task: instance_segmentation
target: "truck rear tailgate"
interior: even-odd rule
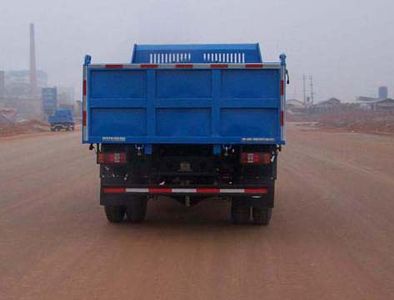
[[[122,143],[145,144],[170,143],[175,144],[242,144],[247,143],[270,144],[284,144],[282,125],[283,127],[284,71],[279,62],[269,64],[162,64],[94,65],[84,66],[84,127],[83,142],[88,143]]]

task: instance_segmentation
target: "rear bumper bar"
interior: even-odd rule
[[[267,194],[269,190],[268,187],[244,188],[170,188],[160,187],[138,188],[114,187],[102,187],[102,193],[111,195],[118,194],[138,194],[161,195],[263,195]]]

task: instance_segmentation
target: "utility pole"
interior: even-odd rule
[[[307,102],[306,91],[306,76],[304,73],[303,78],[303,102],[305,106],[307,106]]]
[[[310,97],[311,101],[311,105],[315,104],[314,103],[314,93],[313,78],[311,74],[310,79],[310,93],[311,93]]]

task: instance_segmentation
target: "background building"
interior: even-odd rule
[[[380,87],[379,86],[378,93],[378,98],[381,99],[387,99],[388,97],[388,87],[384,86]]]
[[[14,97],[25,98],[31,98],[30,70],[12,70],[5,72],[5,78],[4,82],[5,90],[5,95]],[[36,78],[37,78],[37,85],[40,89],[47,86],[48,79],[48,75],[43,71],[38,70]]]

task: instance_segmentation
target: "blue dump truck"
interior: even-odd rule
[[[285,143],[284,130],[285,86],[287,82],[286,56],[281,54],[279,62],[263,62],[258,44],[225,44],[221,45],[134,45],[131,64],[92,64],[90,56],[86,55],[83,70],[83,110],[82,139],[84,144],[90,144],[90,149],[96,149],[97,162],[100,166],[100,201],[110,222],[119,223],[127,216],[129,222],[140,222],[145,218],[148,199],[161,199],[165,196],[170,197],[187,206],[192,206],[205,199],[216,201],[220,199],[231,201],[231,220],[236,224],[248,224],[269,225],[274,204],[275,184],[277,173],[278,152]]]
[[[72,111],[71,109],[56,109],[53,115],[48,116],[48,123],[49,121],[51,131],[58,131],[63,130],[70,131],[75,129],[75,123]]]

